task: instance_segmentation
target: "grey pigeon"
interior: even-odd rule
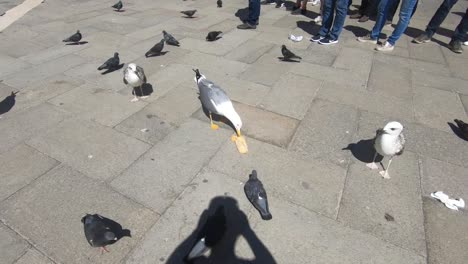
[[[63,42],[72,42],[77,43],[82,39],[82,35],[78,29],[77,32],[66,39],[63,40]]]
[[[217,7],[220,8],[221,8],[223,3],[222,4],[222,0],[217,0]]]
[[[464,138],[468,140],[468,124],[467,124],[461,120],[455,119],[454,121],[457,125],[461,133],[464,137]]]
[[[115,52],[113,57],[108,59],[106,62],[99,67],[98,66],[98,70],[102,70],[105,69],[111,70],[116,69],[119,65],[120,64],[119,53]]]
[[[252,204],[259,212],[263,220],[271,220],[272,216],[269,210],[267,195],[262,183],[257,177],[257,173],[254,169],[249,176],[249,180],[245,183],[244,187],[244,191],[248,199]]]
[[[167,44],[171,45],[178,46],[180,45],[178,41],[170,34],[168,33],[164,30],[163,31],[162,30],[163,34],[165,40]]]
[[[226,218],[224,210],[224,206],[220,205],[216,210],[214,214],[209,217],[201,230],[197,236],[195,244],[192,248],[188,255],[186,256],[186,260],[191,260],[198,257],[202,256],[209,248],[213,248],[216,244],[222,240],[227,229],[226,222]]]
[[[119,1],[119,2],[112,6],[112,8],[118,9],[116,10],[119,11],[123,8],[123,4],[122,1]]]
[[[281,51],[283,56],[283,60],[299,59],[303,59],[302,58],[294,54],[294,53],[287,49],[285,45],[282,45],[282,47]]]
[[[114,243],[122,237],[127,236],[131,237],[130,231],[126,229],[122,229],[122,226],[116,222],[110,219],[104,217],[98,214],[86,214],[81,220],[84,226],[84,232],[87,242],[93,247],[101,247],[101,253],[105,252],[103,251],[109,252],[106,248],[106,246]]]
[[[186,16],[191,18],[197,11],[198,10],[189,10],[185,11],[183,11],[179,12],[186,15]]]
[[[149,51],[145,53],[145,57],[157,56],[161,55],[162,49],[163,51],[165,39],[163,37],[163,39],[152,47]]]
[[[143,92],[142,87],[147,81],[143,68],[140,67],[133,63],[130,63],[126,69],[124,71],[124,76],[123,80],[124,84],[132,87],[134,95],[134,99],[131,100],[131,102],[135,102],[139,100],[138,99],[135,90],[136,87],[139,87],[142,97],[142,98],[146,98],[146,96],[143,96]]]
[[[220,38],[222,33],[221,31],[212,31],[207,34],[206,39],[208,41],[214,41]]]

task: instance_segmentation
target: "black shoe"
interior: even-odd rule
[[[238,25],[237,28],[240,29],[256,29],[256,25],[252,25],[248,23],[243,23],[245,24]]]
[[[314,42],[318,42],[323,39],[326,38],[318,34],[317,34],[315,35],[312,37],[311,37],[310,41]]]
[[[367,22],[369,19],[369,17],[365,15],[363,15],[363,16],[359,18],[358,22],[363,23],[363,22]]]
[[[334,40],[328,37],[326,38],[324,38],[319,41],[319,44],[324,45],[330,45],[338,43],[338,40]]]
[[[357,13],[350,15],[349,18],[352,19],[358,19],[362,17],[363,16],[359,13]]]
[[[278,1],[278,0],[276,1],[276,5],[275,8],[280,8],[282,5],[282,1]]]
[[[266,1],[261,1],[261,5],[268,5],[273,3],[276,1],[270,0],[264,0]]]
[[[463,52],[462,43],[461,41],[455,40],[451,40],[448,46],[449,49],[456,53],[461,54]]]

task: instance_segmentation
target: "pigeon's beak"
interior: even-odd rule
[[[239,137],[241,137],[241,134],[240,129],[236,129],[237,135]]]

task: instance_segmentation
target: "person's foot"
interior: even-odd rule
[[[358,19],[362,17],[363,15],[359,13],[357,13],[350,15],[349,18],[352,19]]]
[[[390,52],[388,51],[393,51],[394,48],[395,47],[388,42],[386,42],[382,44],[377,46],[375,49],[375,50],[379,51]]]
[[[363,22],[367,22],[369,19],[369,17],[365,15],[363,15],[363,16],[359,18],[358,22],[363,23]]]
[[[276,5],[275,8],[280,8],[282,5],[282,1],[278,0],[276,1]]]
[[[338,43],[338,40],[335,40],[328,37],[324,38],[319,41],[319,44],[324,45],[330,45]]]
[[[372,39],[369,33],[368,35],[360,37],[357,38],[357,41],[364,43],[370,43],[377,44],[377,39]]]
[[[318,34],[317,34],[313,36],[312,36],[310,40],[310,41],[315,42],[319,42],[321,40],[325,38],[325,37],[322,36]]]
[[[413,42],[419,44],[426,43],[431,41],[431,37],[428,36],[427,33],[423,33],[417,37],[413,39]]]
[[[298,15],[300,14],[305,15],[307,11],[308,10],[302,9],[296,9],[292,11],[291,14],[294,15]]]
[[[242,24],[237,26],[238,29],[243,29],[241,30],[250,29],[256,29],[256,25],[252,25],[249,23],[244,23]]]
[[[300,9],[300,6],[293,6],[291,10],[294,11]]]
[[[468,41],[465,41],[463,44],[463,45],[468,46]]]
[[[462,43],[461,41],[455,40],[451,40],[448,46],[449,49],[456,53],[461,54],[463,52]]]

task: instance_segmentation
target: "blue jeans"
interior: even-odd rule
[[[324,37],[328,37],[333,40],[337,40],[342,30],[347,13],[348,9],[348,4],[349,0],[323,0],[324,2],[323,6],[322,21],[322,26],[318,34]],[[335,11],[335,16],[332,15]]]
[[[249,7],[249,13],[248,18],[246,22],[250,24],[251,25],[256,25],[260,15],[260,10],[261,6],[260,4],[260,0],[249,0],[249,4],[248,9]]]
[[[444,0],[430,21],[426,28],[426,34],[431,38],[440,26],[447,16],[451,9],[457,2],[459,0]]]
[[[402,0],[400,9],[399,18],[398,22],[391,36],[386,41],[392,45],[395,45],[396,41],[399,39],[406,29],[408,27],[413,10],[416,4],[417,0]],[[386,18],[390,8],[396,0],[381,0],[378,7],[378,12],[376,22],[369,36],[373,39],[378,39],[380,33],[385,24]]]

